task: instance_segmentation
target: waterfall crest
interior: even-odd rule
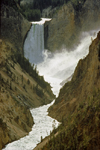
[[[25,41],[24,46],[24,55],[28,60],[29,58],[30,63],[34,63],[35,64],[39,63],[43,61],[43,57],[44,45],[44,25],[45,21],[49,21],[52,19],[47,19],[41,18],[43,19],[39,22],[32,22],[32,25],[30,30]]]

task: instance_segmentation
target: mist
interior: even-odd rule
[[[66,50],[68,49],[62,49],[59,53],[59,51],[54,52],[56,53],[51,53],[51,52],[47,50],[43,51],[43,57],[44,57],[42,62],[38,64],[37,63],[37,68],[39,72],[40,75],[43,75],[45,80],[51,84],[52,90],[55,95],[58,96],[60,88],[64,85],[64,83],[70,80],[74,72],[75,68],[76,67],[79,60],[84,58],[89,52],[89,47],[93,40],[96,36],[97,31],[95,30],[94,30],[90,32],[83,32],[80,37],[81,40],[80,41],[76,46],[76,48],[72,51]]]

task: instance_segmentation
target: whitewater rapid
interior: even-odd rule
[[[79,60],[84,58],[89,52],[89,47],[92,42],[92,40],[96,37],[96,33],[99,31],[94,30],[90,32],[83,32],[80,37],[81,41],[80,39],[79,45],[78,43],[74,51],[68,51],[67,49],[63,49],[59,52],[60,51],[56,51],[56,52],[52,54],[50,51],[46,50],[43,52],[44,58],[44,59],[41,63],[37,64],[37,68],[39,72],[40,75],[43,75],[45,80],[51,84],[52,90],[53,92],[56,96],[57,97],[59,93],[59,91],[63,84],[68,81],[71,80],[73,74]]]
[[[61,53],[57,51],[54,53],[52,53],[47,50],[44,50],[44,40],[43,36],[44,32],[43,24],[43,20],[40,22],[33,22],[32,25],[31,29],[25,41],[24,48],[25,57],[28,58],[31,63],[35,63],[39,72],[40,75],[43,75],[45,80],[51,84],[52,90],[55,95],[58,96],[60,88],[62,87],[61,83],[64,81],[66,82],[69,77],[71,78],[79,59],[82,59],[88,54],[89,50],[89,46],[94,38],[97,36],[93,34],[98,31],[85,32],[81,34],[80,42],[75,49],[76,50],[71,51],[67,51],[67,49],[62,49]],[[51,104],[45,105],[38,108],[32,109],[31,112],[34,119],[35,124],[33,125],[32,130],[29,134],[29,135],[24,137],[17,141],[11,143],[6,146],[7,147],[2,150],[33,150],[36,146],[41,141],[41,137],[44,138],[50,134],[50,131],[52,131],[54,126],[57,127],[60,123],[48,116],[48,112],[47,111],[50,106],[54,103],[54,100]]]
[[[41,137],[42,139],[44,138],[49,135],[50,135],[50,133],[53,129],[58,127],[59,123],[59,122],[52,118],[48,116],[48,112],[47,111],[50,106],[54,103],[54,101],[50,103],[50,104],[39,107],[40,108],[31,109],[31,113],[34,118],[34,120],[35,124],[33,125],[32,130],[29,134],[29,135],[26,136],[22,138],[21,139],[11,143],[6,146],[7,147],[2,150],[33,150],[33,148],[35,148],[37,144],[41,142]]]

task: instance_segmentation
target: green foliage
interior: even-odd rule
[[[62,5],[65,3],[66,3],[70,0],[34,0],[33,2],[29,3],[27,3],[21,6],[21,13],[30,21],[36,21],[40,20],[41,16],[42,10],[50,6],[52,6],[52,8],[61,6]]]
[[[24,57],[21,53],[17,52],[16,54],[16,51],[14,55],[16,59],[16,60],[20,65],[22,69],[26,71],[28,74],[29,72],[29,74],[33,79],[34,77],[34,79],[41,87],[45,89],[49,86],[51,85],[47,82],[45,81],[44,80],[43,76],[39,76],[36,66],[35,68],[33,63],[33,65],[30,64],[29,60]],[[22,78],[22,84],[23,82],[23,76]],[[38,94],[39,89],[37,92]]]
[[[20,7],[20,4],[21,0],[15,0],[16,4],[17,2]]]
[[[23,85],[23,75],[21,75],[21,80]]]
[[[5,121],[4,123],[2,118],[0,118],[0,127],[4,129],[8,128],[7,127]]]
[[[14,0],[1,0],[1,6],[2,4],[15,8],[13,9],[18,10],[16,3]]]
[[[50,6],[52,6],[52,8],[59,7],[63,5],[64,3],[68,3],[69,1],[73,4],[73,8],[74,7],[76,11],[80,11],[83,5],[86,0],[33,0],[33,2],[29,3],[25,3],[24,5],[20,6],[20,10],[17,8],[16,2],[17,3],[20,5],[20,1],[22,0],[8,0],[10,1],[6,0],[1,0],[1,4],[4,4],[14,8],[16,10],[21,12],[27,20],[32,21],[39,21],[41,17],[42,10]]]
[[[0,82],[2,80],[2,76],[0,72]]]
[[[30,80],[28,78],[27,83],[29,86],[30,84]]]
[[[50,6],[52,6],[52,8],[61,6],[62,5],[65,3],[68,3],[70,1],[76,9],[81,8],[81,7],[84,3],[86,0],[34,0],[34,1],[30,3],[26,3],[23,8],[26,9],[26,7],[30,9],[39,9],[42,13],[42,10]]]
[[[100,91],[96,91],[98,92],[95,92],[95,97],[90,97],[86,100],[85,100],[78,105],[76,110],[71,116],[67,117],[67,121],[60,125],[56,132],[57,133],[58,133],[56,137],[55,134],[52,138],[50,135],[50,140],[42,150],[80,150],[84,150],[88,149],[95,150],[95,147],[98,146],[99,148],[100,144],[100,106]]]
[[[43,90],[38,87],[38,84],[35,88],[36,94],[40,97],[42,98],[44,95]]]
[[[71,0],[72,3],[76,11],[80,11],[83,5],[86,0]]]
[[[12,91],[12,82],[10,80],[10,88]]]
[[[8,64],[6,64],[6,72],[8,75],[10,71],[11,72],[10,68]]]
[[[27,20],[32,21],[39,21],[41,16],[41,13],[39,9],[28,9],[30,8],[27,9],[23,12],[22,13],[25,17]]]

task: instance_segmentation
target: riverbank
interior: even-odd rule
[[[43,141],[36,146],[33,150],[41,150],[41,147],[42,149],[45,144],[46,146],[46,143],[50,140],[50,136],[49,136],[44,139],[43,140]]]
[[[35,148],[37,144],[41,142],[41,139],[43,139],[49,135],[50,135],[50,134],[54,128],[54,127],[57,128],[59,124],[59,122],[58,122],[54,119],[48,116],[48,112],[47,111],[50,106],[54,103],[54,101],[50,103],[50,104],[38,107],[38,108],[31,109],[31,113],[34,119],[34,123],[35,123],[32,128],[32,131],[26,136],[22,138],[17,141],[15,141],[7,145],[5,149],[2,150],[24,150],[22,149],[27,150],[33,150],[33,148]]]
[[[45,82],[43,77],[38,75],[36,68],[31,65],[27,59],[23,57],[23,44],[26,37],[26,35],[29,30],[31,26],[31,22],[30,24],[20,13],[19,10],[15,4],[14,0],[9,1],[3,0],[1,3],[1,24],[0,45],[0,138],[0,149],[1,149],[6,146],[5,145],[21,138],[22,137],[26,136],[31,130],[34,123],[34,122],[29,109],[32,108],[38,107],[42,105],[50,103],[55,97],[51,90],[49,83]],[[14,3],[14,7],[12,6]]]

